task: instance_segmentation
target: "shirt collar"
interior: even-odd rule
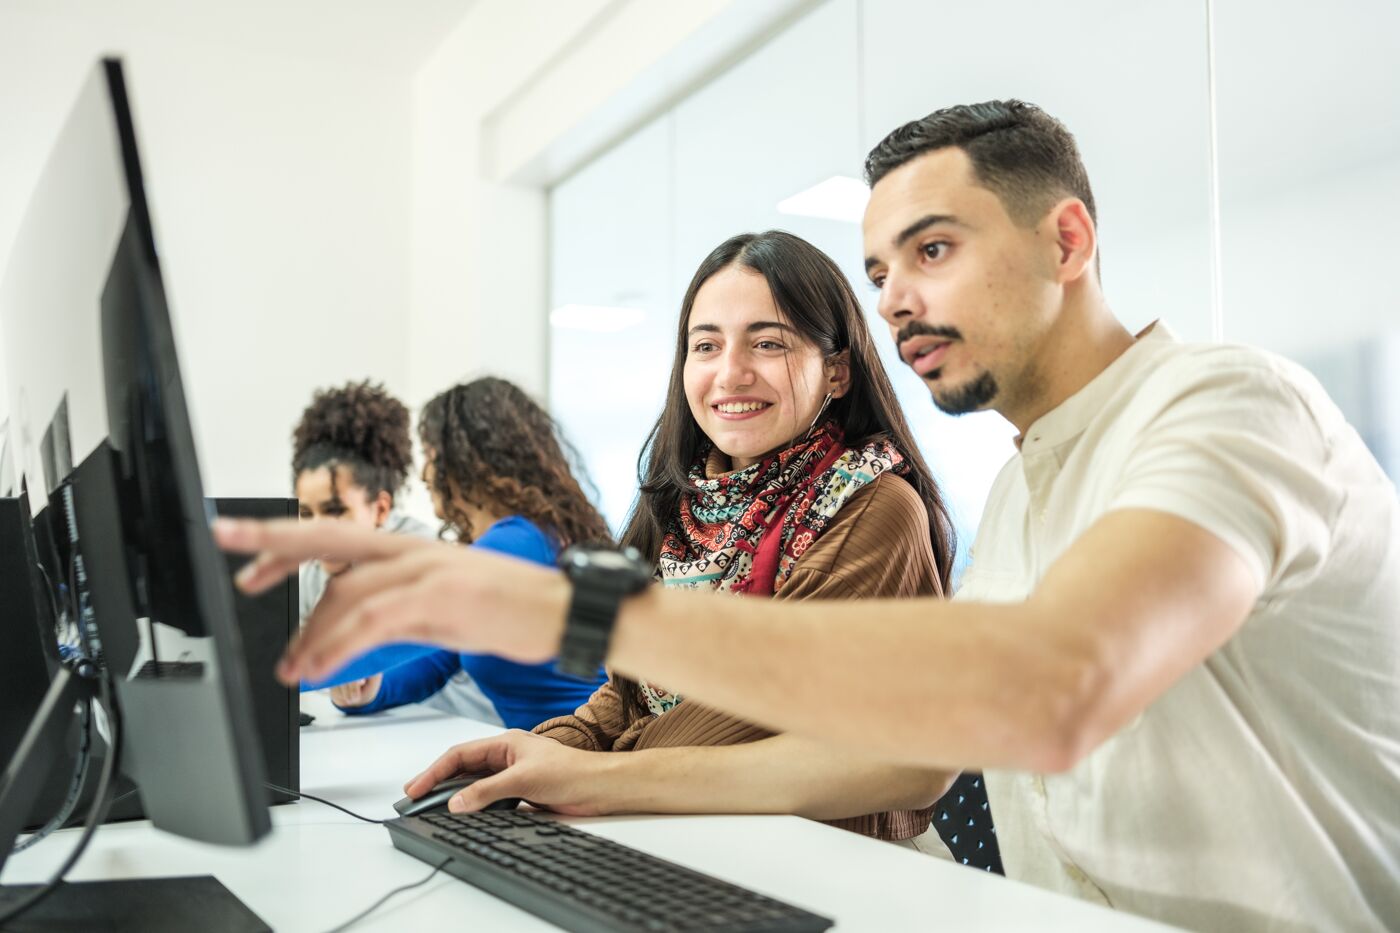
[[[1077,437],[1105,407],[1107,403],[1131,377],[1138,367],[1138,361],[1147,354],[1152,346],[1178,341],[1164,321],[1156,320],[1138,333],[1133,344],[1087,384],[1056,407],[1036,420],[1018,440],[1022,455],[1027,456],[1057,447]]]

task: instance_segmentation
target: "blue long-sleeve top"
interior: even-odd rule
[[[586,702],[607,677],[602,669],[593,681],[582,681],[557,672],[552,661],[539,664],[522,664],[491,655],[458,653],[427,645],[398,643],[371,650],[322,681],[302,683],[302,691],[334,686],[380,673],[384,675],[379,691],[369,704],[342,710],[351,715],[365,714],[424,700],[442,688],[458,670],[465,670],[495,707],[506,727],[528,730],[550,718],[570,714]],[[511,516],[494,523],[471,545],[547,566],[555,565],[558,548],[554,538],[523,517]]]

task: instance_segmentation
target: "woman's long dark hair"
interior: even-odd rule
[[[956,547],[955,531],[941,493],[914,440],[875,346],[857,297],[839,267],[818,248],[784,230],[735,236],[721,244],[702,262],[685,293],[678,322],[674,359],[664,410],[650,432],[638,461],[640,491],[620,540],[654,563],[658,559],[665,532],[678,512],[682,496],[689,487],[688,470],[710,443],[691,414],[684,388],[684,368],[688,347],[688,323],[697,293],[709,278],[735,264],[764,276],[779,310],[797,331],[817,346],[826,359],[849,350],[850,390],[830,404],[826,417],[841,426],[847,446],[859,448],[883,436],[902,454],[909,469],[905,476],[925,505],[935,563],[944,588],[949,585]],[[629,719],[642,712],[636,690],[619,681]]]
[[[611,544],[611,535],[605,521],[584,492],[578,477],[586,478],[578,457],[549,415],[519,387],[501,378],[487,377],[452,387],[429,401],[420,415],[419,436],[433,467],[432,484],[444,507],[446,524],[456,532],[459,541],[470,542],[482,529],[473,528],[460,503],[474,501],[524,517],[555,538],[561,548],[577,543]]]

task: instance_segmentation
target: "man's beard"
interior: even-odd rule
[[[961,415],[983,409],[996,397],[1000,388],[990,372],[984,371],[973,381],[943,394],[932,385],[942,370],[937,369],[921,377],[930,384],[935,405],[944,412],[951,415]],[[911,321],[903,326],[895,336],[896,349],[900,348],[905,341],[917,336],[933,336],[961,342],[962,336],[958,329],[947,325],[931,325],[921,321]]]
[[[970,382],[942,393],[937,387],[931,386],[933,401],[940,410],[947,414],[956,416],[973,412],[986,408],[999,393],[999,387],[994,376],[990,372],[984,371]],[[928,377],[936,377],[938,371],[934,371]]]

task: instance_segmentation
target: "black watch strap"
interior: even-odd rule
[[[613,627],[621,600],[626,594],[620,591],[610,592],[595,589],[576,580],[561,647],[558,668],[562,673],[583,680],[594,680],[606,657]]]
[[[595,680],[606,657],[618,610],[623,599],[643,589],[651,581],[651,574],[634,549],[623,552],[577,546],[566,549],[560,558],[560,564],[574,586],[557,664],[559,672],[584,680]]]

